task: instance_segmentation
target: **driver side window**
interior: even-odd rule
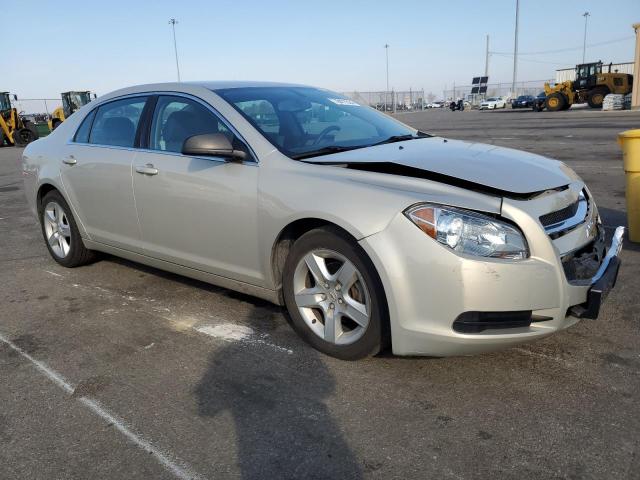
[[[194,135],[213,133],[222,133],[228,136],[230,140],[234,141],[234,136],[218,117],[198,102],[183,97],[171,96],[160,96],[157,102],[151,126],[150,149],[155,150],[180,153],[185,140]]]

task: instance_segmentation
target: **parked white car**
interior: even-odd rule
[[[502,109],[506,108],[506,100],[502,97],[490,97],[483,101],[480,105],[480,110],[489,109]]]
[[[41,227],[46,245],[54,261],[69,268],[85,264],[104,252],[246,293],[287,307],[294,330],[317,350],[347,360],[376,354],[390,342],[395,354],[444,356],[477,353],[541,338],[575,324],[581,318],[597,318],[601,303],[617,278],[623,227],[606,243],[594,197],[576,173],[559,161],[516,150],[437,137],[416,130],[383,113],[327,90],[295,85],[249,82],[147,84],[116,91],[82,107],[48,136],[29,144],[23,152],[23,175],[28,202]]]

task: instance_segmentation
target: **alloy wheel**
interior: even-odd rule
[[[52,252],[59,258],[63,259],[68,255],[71,249],[71,229],[67,215],[63,208],[56,202],[49,202],[45,207],[43,213],[43,221],[46,238]]]
[[[294,272],[293,285],[295,302],[300,314],[310,329],[318,336],[327,342],[338,345],[348,345],[354,343],[364,335],[370,322],[371,306],[369,290],[361,273],[352,262],[342,255],[334,251],[325,249],[318,249],[309,252],[299,260]]]

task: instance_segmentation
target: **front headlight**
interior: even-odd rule
[[[421,204],[410,208],[404,212],[405,216],[426,234],[439,242],[460,253],[482,257],[487,257],[511,259],[526,259],[529,255],[526,241],[520,231],[515,227],[492,217],[471,211],[445,206],[439,206],[428,204]]]

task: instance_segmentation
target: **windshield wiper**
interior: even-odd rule
[[[371,146],[393,143],[403,141],[405,141],[422,138],[430,137],[431,135],[419,131],[415,134],[395,135],[390,137],[382,141],[376,143]]]
[[[368,147],[370,145],[354,146],[347,147],[345,146],[339,146],[334,145],[330,146],[323,147],[319,149],[292,155],[291,154],[290,158],[297,160],[325,155],[347,151],[362,148]]]

